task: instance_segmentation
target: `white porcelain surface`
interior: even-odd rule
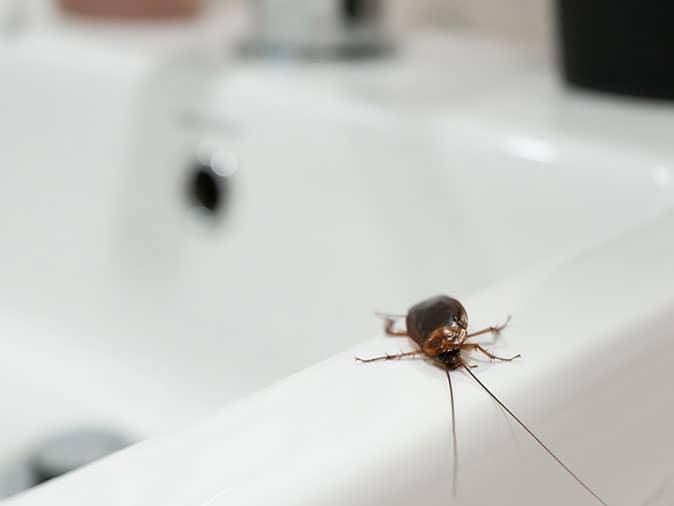
[[[353,355],[370,355],[398,349],[398,343],[379,337],[337,355],[222,410],[219,414],[185,432],[139,445],[12,503],[21,504],[92,502],[99,504],[375,504],[448,504],[450,455],[448,395],[443,373],[424,363],[409,361],[363,366],[353,362]],[[488,323],[508,310],[516,316],[497,349],[503,353],[522,352],[523,360],[511,364],[482,366],[479,376],[517,412],[583,477],[611,504],[669,504],[671,500],[671,440],[668,436],[674,415],[661,387],[671,381],[670,366],[673,293],[670,281],[674,273],[670,261],[674,216],[670,214],[657,223],[643,227],[583,253],[547,263],[465,301],[477,325]],[[457,419],[460,449],[459,496],[461,504],[484,504],[490,500],[505,504],[593,504],[592,500],[552,461],[516,427],[512,430],[487,396],[462,375],[456,373]]]
[[[420,37],[398,60],[369,67],[342,65],[299,66],[240,62],[224,72],[207,110],[207,131],[195,133],[184,122],[189,96],[180,86],[163,93],[171,75],[135,55],[96,59],[96,48],[47,50],[39,40],[4,49],[1,63],[13,77],[0,83],[0,163],[7,169],[0,182],[2,347],[3,407],[12,414],[2,425],[7,457],[22,450],[43,432],[84,419],[108,419],[144,437],[190,425],[185,431],[156,438],[18,499],[17,504],[67,503],[130,504],[365,504],[447,503],[449,463],[448,393],[441,373],[418,361],[357,367],[351,359],[407,345],[378,338],[348,349],[381,331],[373,309],[398,311],[432,293],[447,292],[465,299],[475,325],[495,323],[511,312],[515,320],[504,338],[504,351],[522,352],[522,362],[479,369],[485,380],[613,504],[631,504],[656,492],[667,476],[665,445],[655,442],[673,416],[657,397],[633,395],[667,379],[668,264],[672,217],[648,226],[672,204],[671,154],[662,133],[674,120],[671,113],[559,91],[544,64],[476,42]],[[484,394],[461,378],[457,384],[462,502],[476,505],[495,498],[509,505],[528,499],[564,505],[587,499],[575,484],[520,432],[513,443],[507,424]],[[191,157],[203,139],[215,144],[236,164],[230,213],[221,222],[201,223],[188,209],[182,192]],[[48,96],[40,91],[46,60],[59,67]],[[635,350],[634,333],[647,335],[656,360]],[[649,418],[649,434],[638,438],[642,415]],[[632,134],[614,132],[618,118]]]

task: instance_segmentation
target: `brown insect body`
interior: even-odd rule
[[[409,337],[414,340],[428,357],[433,359],[449,369],[456,369],[462,365],[461,346],[467,337],[468,317],[466,310],[459,301],[447,296],[441,295],[424,300],[413,306],[408,312],[406,318],[406,327]]]

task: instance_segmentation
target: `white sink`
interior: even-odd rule
[[[596,108],[589,118],[618,116],[648,125],[648,111],[559,91],[545,65],[511,52],[512,64],[479,89],[470,60],[488,62],[501,53],[485,44],[437,38],[419,40],[436,52],[436,61],[450,46],[446,72],[419,66],[416,52],[373,68],[345,65],[300,66],[234,62],[223,72],[207,109],[209,131],[196,132],[183,122],[190,94],[164,85],[184,61],[155,64],[155,55],[90,51],[98,63],[81,71],[81,54],[69,47],[46,50],[53,40],[28,40],[3,49],[0,65],[13,72],[0,83],[0,165],[0,218],[4,232],[0,258],[0,309],[4,326],[0,362],[3,408],[0,461],[28,449],[38,436],[81,422],[106,421],[143,438],[166,434],[17,498],[16,504],[70,503],[133,504],[241,504],[368,504],[447,503],[450,458],[447,394],[441,373],[420,362],[356,367],[350,357],[408,346],[380,338],[343,352],[381,331],[373,310],[400,311],[429,294],[448,293],[465,298],[476,325],[494,323],[513,313],[506,347],[524,354],[523,362],[483,370],[486,380],[613,504],[633,504],[664,480],[665,452],[640,469],[624,455],[627,448],[644,458],[672,413],[659,413],[643,448],[637,446],[638,412],[657,413],[657,399],[630,395],[642,411],[628,408],[625,393],[645,390],[647,371],[666,382],[665,353],[649,363],[629,334],[641,324],[655,350],[668,346],[661,325],[673,324],[659,308],[674,295],[662,280],[670,273],[659,248],[669,249],[669,220],[648,226],[674,202],[668,150],[597,133],[584,117],[583,106]],[[466,504],[484,504],[487,498],[518,505],[530,497],[556,504],[580,503],[587,496],[522,434],[512,443],[507,426],[485,395],[459,379],[460,499]],[[203,138],[216,143],[239,168],[230,179],[232,199],[221,220],[196,220],[183,195],[194,156]],[[463,68],[473,70],[467,85],[441,91]],[[34,84],[50,74],[53,83],[49,98]],[[631,472],[643,479],[630,489],[620,488]],[[658,118],[662,128],[674,121],[666,113]],[[390,81],[392,93],[380,93]]]

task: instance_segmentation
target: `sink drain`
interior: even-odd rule
[[[78,468],[111,454],[128,446],[132,443],[130,439],[118,432],[95,428],[74,430],[52,435],[37,446],[29,462],[38,484],[70,472]]]
[[[28,463],[22,462],[15,462],[0,466],[0,500],[4,499],[33,487],[38,483],[37,478]]]
[[[132,444],[132,440],[118,431],[98,428],[82,428],[53,434],[39,443],[29,455],[0,465],[0,502],[4,499],[29,489],[39,484],[70,472],[122,449]]]

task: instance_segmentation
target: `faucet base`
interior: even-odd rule
[[[261,37],[253,37],[243,40],[239,46],[239,52],[243,57],[252,58],[291,60],[351,60],[380,58],[388,56],[394,52],[395,45],[391,37],[378,36],[365,38],[354,37],[332,43],[323,43],[295,41],[282,41]]]

